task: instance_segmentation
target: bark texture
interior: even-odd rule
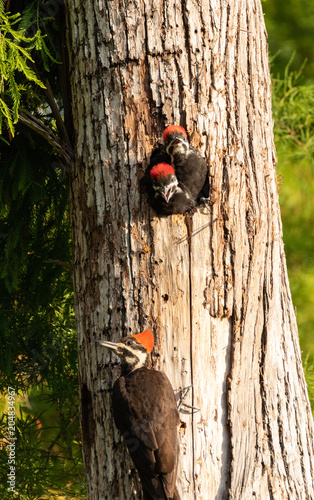
[[[74,0],[67,5],[72,102],[77,158],[71,181],[76,300],[84,453],[90,499],[139,499],[140,485],[126,449],[113,422],[110,397],[113,383],[119,374],[119,366],[110,364],[111,354],[95,345],[94,338],[103,337],[114,341],[127,334],[152,327],[156,338],[154,365],[168,375],[175,390],[193,385],[185,402],[199,408],[198,413],[181,406],[182,433],[178,485],[182,500],[314,499],[313,424],[302,368],[296,323],[287,276],[278,199],[272,126],[270,80],[265,27],[260,0],[103,0],[88,2]],[[216,200],[209,210],[198,210],[190,220],[181,215],[159,218],[148,206],[139,184],[151,152],[165,126],[173,123],[185,126],[192,144],[201,149],[210,167],[210,183]]]

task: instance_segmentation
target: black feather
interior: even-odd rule
[[[128,448],[134,464],[138,471],[142,483],[145,500],[180,500],[176,485],[178,451],[178,435],[179,416],[172,386],[164,373],[148,369],[143,367],[132,372],[125,376],[121,376],[115,383],[113,389],[113,405],[115,424],[120,431]]]
[[[174,168],[179,181],[191,195],[192,198],[196,201],[205,184],[208,179],[208,167],[206,162],[197,149],[191,148],[184,154],[175,154],[173,158],[172,165]]]

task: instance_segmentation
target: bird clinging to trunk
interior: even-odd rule
[[[202,196],[202,191],[206,182],[208,179],[208,167],[206,162],[198,150],[190,146],[187,137],[187,133],[183,127],[175,125],[171,125],[164,130],[163,137],[166,151],[171,158],[171,164],[174,168],[179,183],[183,186],[185,191],[189,193],[190,197],[197,202]]]
[[[120,431],[128,448],[134,464],[138,471],[141,480],[145,500],[180,500],[176,485],[177,466],[179,453],[178,436],[178,426],[180,421],[174,393],[170,382],[164,373],[150,369],[150,356],[154,343],[154,338],[150,329],[141,333],[123,338],[117,343],[101,340],[97,342],[101,345],[114,351],[121,359],[121,376],[115,383],[113,387],[113,409],[115,424]]]

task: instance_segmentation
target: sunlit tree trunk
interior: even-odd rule
[[[269,67],[264,20],[260,0],[168,1],[103,0],[87,2],[75,0],[67,4],[68,32],[76,160],[71,182],[76,302],[84,457],[88,483],[89,499],[139,499],[140,484],[126,448],[114,426],[111,408],[111,389],[120,367],[110,364],[111,355],[95,345],[94,338],[116,339],[151,327],[155,335],[154,365],[168,374],[175,390],[192,385],[185,402],[199,409],[195,413],[181,405],[182,433],[178,485],[183,500],[313,499],[313,424],[301,362],[296,321],[288,284],[276,180]],[[151,152],[165,126],[174,123],[185,126],[192,144],[200,149],[208,162],[213,205],[194,214],[191,221],[180,214],[160,219],[149,207],[139,182],[145,170]]]

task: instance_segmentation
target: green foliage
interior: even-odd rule
[[[57,162],[44,140],[33,133],[19,131],[17,136],[10,146],[2,145],[2,168],[0,174],[0,217],[0,289],[2,300],[0,310],[1,339],[0,364],[6,370],[2,377],[0,390],[7,385],[15,383],[21,389],[25,388],[32,382],[36,381],[39,373],[43,376],[48,367],[38,367],[34,352],[38,352],[43,359],[48,358],[47,345],[54,345],[58,340],[60,331],[71,342],[74,328],[72,278],[71,268],[70,223],[66,181],[56,167]],[[23,365],[22,375],[17,369]],[[22,365],[20,355],[24,355]]]
[[[2,492],[2,499],[9,500],[16,498],[23,500],[30,500],[46,498],[56,499],[63,495],[69,498],[86,498],[80,443],[80,433],[78,413],[77,407],[70,416],[63,414],[63,410],[50,394],[48,389],[44,384],[41,388],[31,391],[27,400],[27,407],[24,402],[17,405],[16,426],[16,446],[15,450],[16,462],[16,477],[15,494],[6,490]],[[7,449],[3,448],[0,452],[0,473],[2,478],[6,478],[8,471],[8,462]],[[0,438],[5,440],[7,433],[7,418],[5,414],[0,421]],[[66,402],[68,407],[73,408],[73,400]],[[6,479],[3,479],[2,484],[6,485]]]
[[[11,386],[22,394],[27,393],[28,406],[23,406],[17,422],[19,431],[17,443],[18,463],[17,499],[56,498],[62,494],[70,498],[85,498],[78,411],[77,344],[73,306],[70,224],[67,181],[54,154],[43,138],[17,124],[16,135],[10,146],[3,143],[0,148],[2,164],[0,172],[0,338],[0,391],[5,395],[7,386]],[[0,459],[1,484],[5,484],[7,469],[7,457],[4,449]],[[6,422],[4,418],[1,431],[5,432]],[[12,498],[7,491],[5,498]]]
[[[314,280],[313,240],[314,210],[313,194],[314,190],[313,162],[314,148],[314,85],[302,77],[302,69],[297,71],[289,71],[290,63],[285,71],[284,79],[274,78],[273,83],[273,111],[275,140],[278,158],[278,170],[282,177],[282,182],[280,186],[280,196],[285,246],[290,284],[294,305],[296,306],[301,348],[313,358],[314,354],[313,330],[314,326],[314,302],[313,298]]]
[[[17,442],[18,450],[18,498],[25,499],[56,497],[62,493],[74,498],[85,498],[82,490],[84,483],[78,417],[77,345],[73,307],[70,228],[67,181],[54,154],[44,140],[33,132],[26,130],[18,124],[16,136],[10,145],[1,143],[0,198],[0,372],[0,391],[5,394],[7,386],[11,386],[21,393],[27,393],[30,409],[25,407],[17,422],[19,433]],[[6,484],[7,458],[4,450],[0,462],[1,483]],[[36,428],[39,420],[42,427]]]
[[[310,83],[305,83],[303,75],[304,64],[298,71],[291,71],[291,65],[294,59],[294,54],[290,59],[289,63],[286,68],[283,79],[277,78],[273,78],[273,115],[275,126],[275,139],[279,154],[284,153],[295,161],[307,160],[311,166],[313,161],[314,143],[314,85]]]
[[[5,395],[7,386],[12,386],[21,394],[26,394],[27,407],[21,398],[21,409],[17,421],[18,434],[17,444],[18,466],[17,495],[6,492],[4,498],[34,499],[39,498],[59,498],[61,494],[69,498],[85,498],[83,468],[78,413],[77,344],[73,307],[70,224],[67,179],[55,153],[42,137],[16,122],[19,110],[24,107],[59,136],[41,81],[49,78],[61,115],[63,106],[58,77],[58,32],[64,21],[64,13],[61,4],[57,3],[52,15],[41,15],[51,9],[48,4],[35,0],[31,2],[20,0],[10,4],[15,13],[4,13],[4,2],[0,0],[1,17],[0,60],[1,67],[0,98],[0,111],[11,132],[0,141],[0,296],[0,390]],[[6,484],[7,464],[6,450],[2,450],[0,460],[1,484]],[[0,426],[2,433],[6,432],[5,416]]]
[[[311,405],[313,416],[314,414],[314,359],[310,357],[309,353],[303,360],[303,366],[306,380],[308,389],[308,393]]]
[[[273,81],[273,111],[275,140],[278,158],[278,171],[283,179],[280,188],[280,197],[285,245],[290,285],[293,301],[296,308],[301,347],[307,360],[305,367],[305,373],[308,384],[310,397],[313,409],[314,393],[311,387],[309,366],[313,365],[314,353],[313,331],[314,327],[314,300],[313,296],[314,280],[313,238],[314,212],[313,194],[314,190],[313,159],[314,70],[313,34],[314,18],[314,3],[310,0],[302,0],[298,3],[291,0],[265,0],[263,4],[266,26],[269,37],[268,41],[271,53],[276,54],[272,61],[272,72],[275,77]]]
[[[45,87],[42,82],[38,79],[34,71],[30,68],[29,63],[34,61],[31,55],[33,51],[40,51],[47,54],[47,48],[40,30],[37,31],[33,37],[26,36],[26,29],[16,26],[21,23],[21,17],[20,13],[14,14],[4,12],[4,2],[0,0],[0,29],[1,33],[0,40],[0,123],[0,135],[2,132],[3,119],[11,131],[12,136],[14,136],[14,126],[17,122],[21,98],[21,94],[28,91],[30,82],[35,83],[41,87]],[[21,82],[18,81],[17,72],[21,73],[24,77]]]
[[[285,247],[292,298],[297,312],[297,318],[301,347],[305,354],[303,361],[305,375],[312,409],[314,413],[314,343],[313,339],[314,321],[314,301],[313,297],[314,281],[313,237],[314,215],[314,204],[313,197],[314,187],[313,162],[314,148],[314,86],[309,80],[304,81],[302,69],[290,72],[291,58],[283,79],[277,78],[273,80],[273,110],[275,139],[278,158],[278,170],[282,176],[282,182],[280,186],[280,200],[282,215]]]
[[[59,64],[56,58],[51,55],[56,52],[56,45],[54,35],[60,30],[58,22],[53,15],[48,15],[52,2],[48,2],[46,6],[43,2],[36,1],[31,2],[22,2],[23,8],[20,24],[20,29],[24,30],[28,32],[32,31],[34,33],[45,33],[39,39],[38,48],[43,63],[43,67],[46,72],[50,72],[51,63],[55,64]],[[58,2],[54,2],[54,7],[51,14],[54,14],[54,11],[59,10],[58,6]],[[42,10],[44,6],[48,10],[47,15],[43,15]],[[49,27],[52,26],[52,34]]]
[[[286,67],[290,59],[291,54],[295,52],[295,57],[292,64],[292,69],[295,70],[303,64],[304,60],[309,61],[304,70],[306,78],[313,82],[314,76],[313,28],[314,26],[314,4],[312,0],[265,0],[262,5],[265,16],[266,27],[269,37],[268,41],[271,54],[278,54],[275,65],[275,75],[279,72],[282,79]]]

